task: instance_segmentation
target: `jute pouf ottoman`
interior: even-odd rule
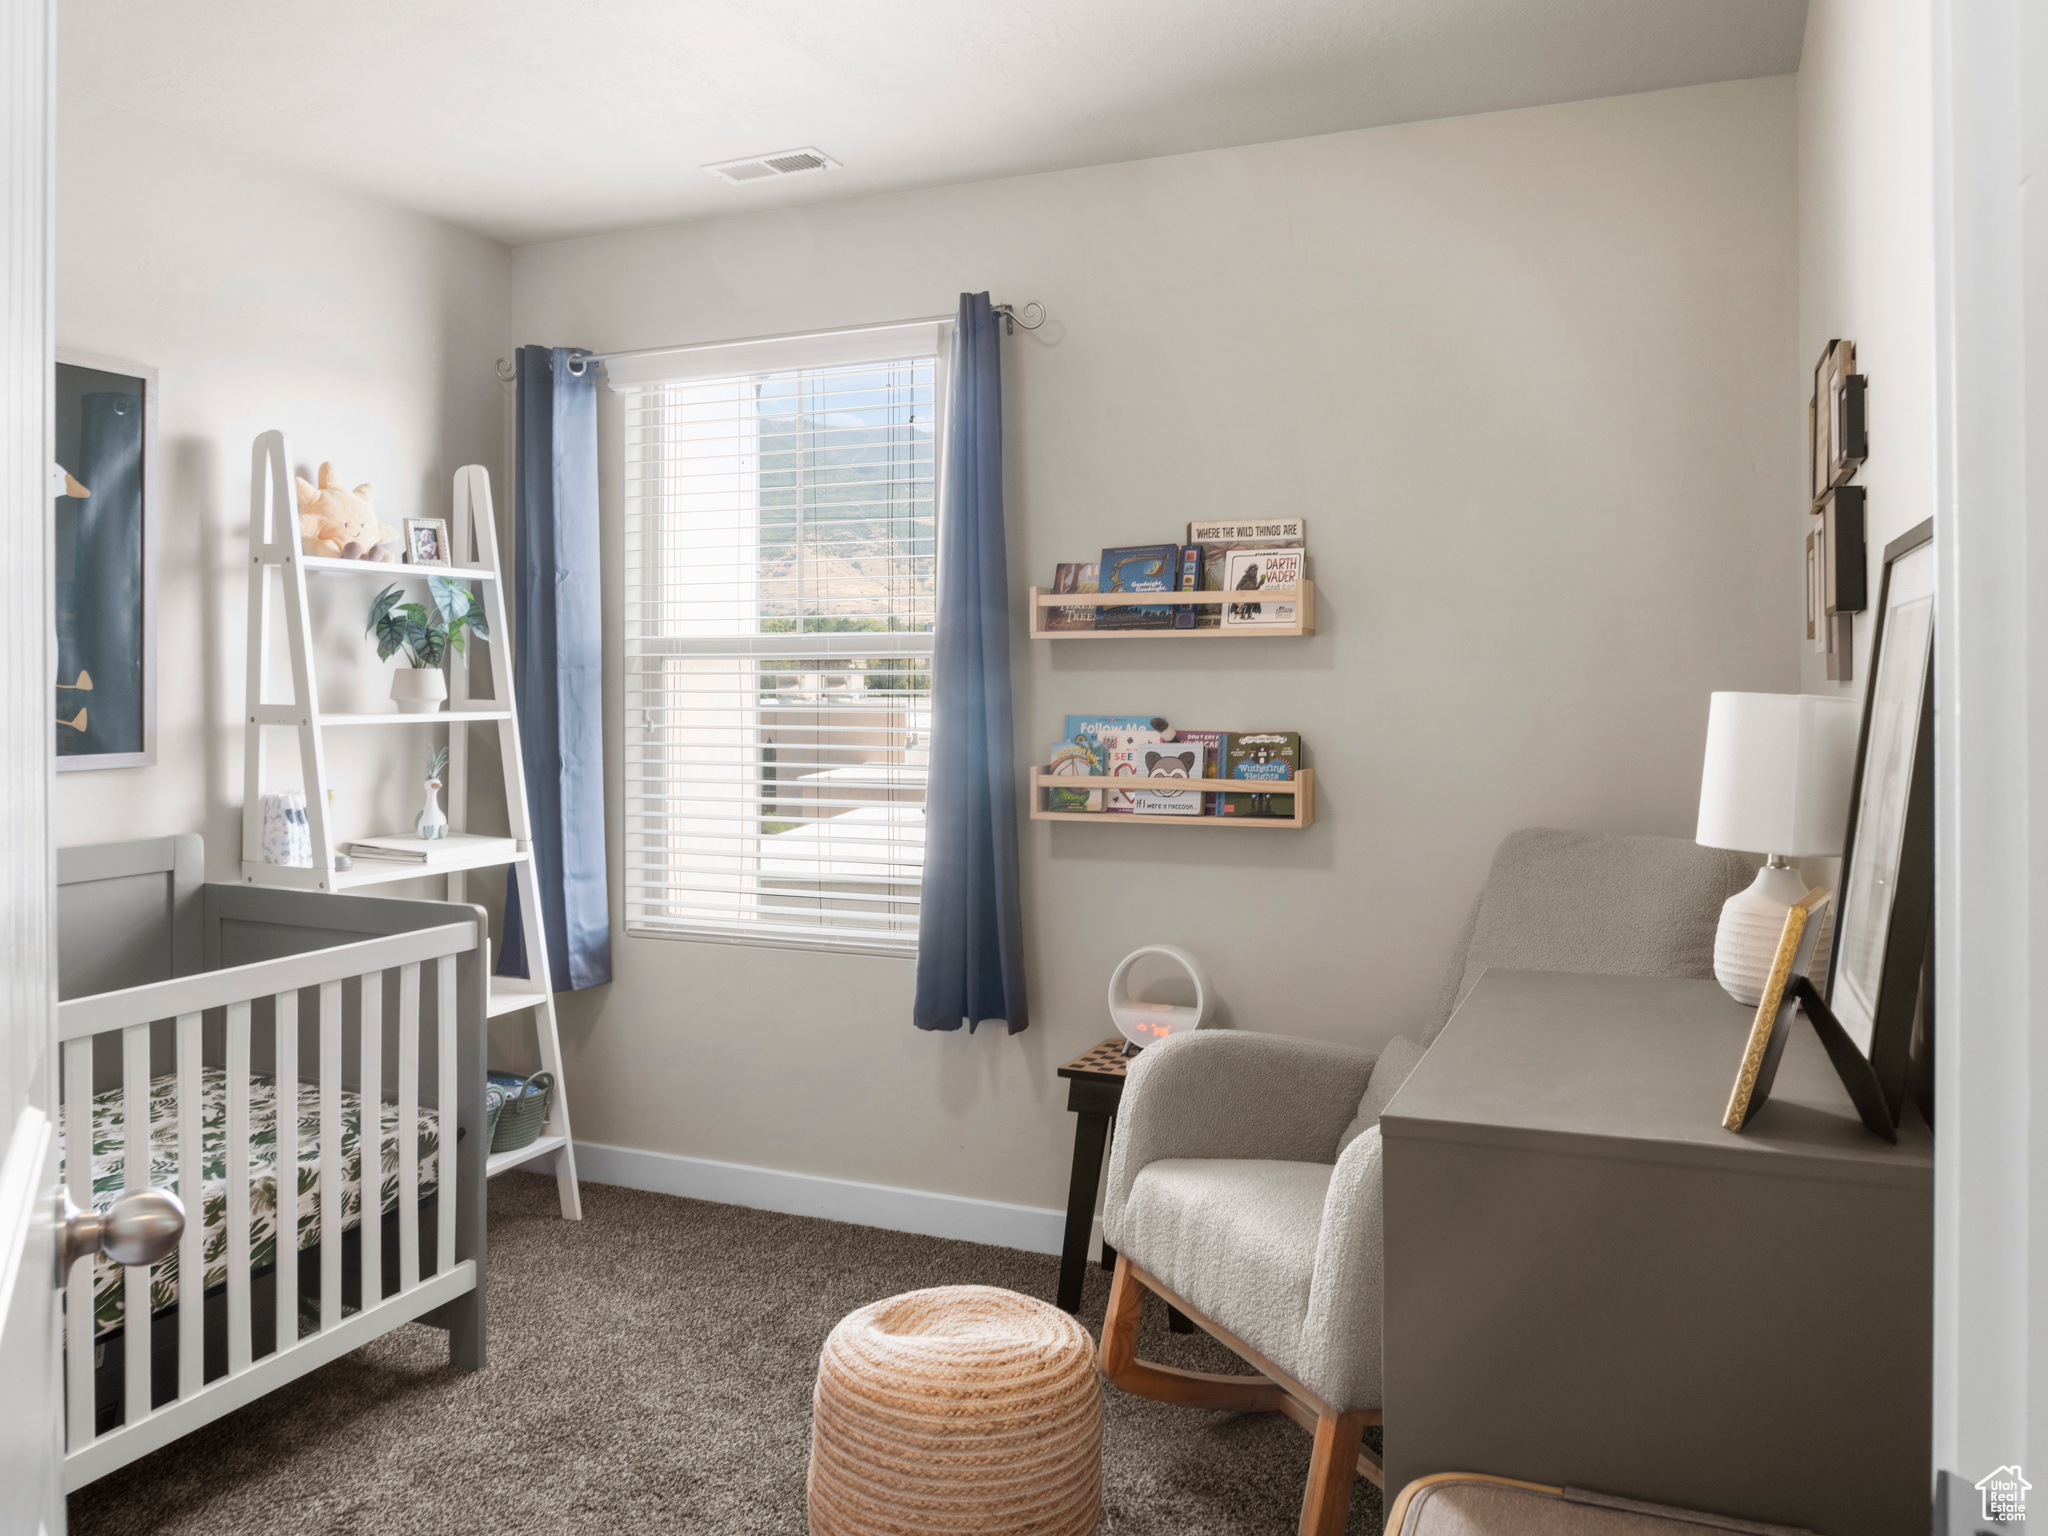
[[[1094,1340],[1075,1318],[1043,1302],[991,1286],[951,1286],[906,1293],[855,1311],[835,1326],[822,1351],[816,1388],[808,1490],[810,1531],[816,1536],[1080,1536],[1097,1530],[1102,1486],[1101,1393]]]

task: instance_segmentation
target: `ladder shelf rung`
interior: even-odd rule
[[[516,1166],[553,1153],[561,1149],[567,1138],[557,1135],[543,1135],[527,1146],[508,1152],[492,1154],[487,1157],[486,1170],[487,1178]]]
[[[514,714],[509,710],[451,709],[432,713],[396,713],[331,714],[320,716],[322,725],[343,726],[406,725],[446,723],[468,724],[511,720]]]
[[[277,563],[288,563],[295,558],[308,573],[325,573],[345,575],[380,575],[387,580],[406,578],[422,579],[438,575],[454,580],[495,580],[498,574],[488,567],[418,565],[311,556],[301,554]]]
[[[524,978],[494,975],[489,978],[490,988],[488,1016],[494,1017],[532,1007],[548,1000],[550,995],[536,983]]]

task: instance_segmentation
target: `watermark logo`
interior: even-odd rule
[[[1984,1521],[1996,1523],[2022,1523],[2026,1516],[2026,1495],[2032,1487],[2024,1478],[2018,1463],[1998,1468],[1974,1485],[1981,1494]]]

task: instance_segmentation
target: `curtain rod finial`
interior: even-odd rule
[[[993,305],[994,312],[1002,317],[1006,334],[1014,334],[1015,326],[1022,325],[1025,330],[1036,330],[1043,324],[1046,317],[1045,307],[1037,301],[1029,301],[1022,308],[1021,312],[1014,306],[1008,303]],[[1027,318],[1035,314],[1036,318]]]
[[[498,358],[495,363],[494,373],[501,383],[513,383],[516,379],[516,369],[506,358]]]

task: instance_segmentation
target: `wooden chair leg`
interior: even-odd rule
[[[1146,1288],[1128,1258],[1119,1254],[1101,1339],[1099,1367],[1111,1383],[1124,1391],[1163,1402],[1240,1412],[1280,1411],[1288,1399],[1284,1388],[1266,1376],[1223,1375],[1155,1364],[1136,1359],[1135,1349]]]
[[[1312,1458],[1299,1527],[1300,1536],[1342,1536],[1347,1520],[1353,1480],[1357,1472],[1362,1433],[1372,1415],[1359,1411],[1320,1415],[1314,1433]]]

